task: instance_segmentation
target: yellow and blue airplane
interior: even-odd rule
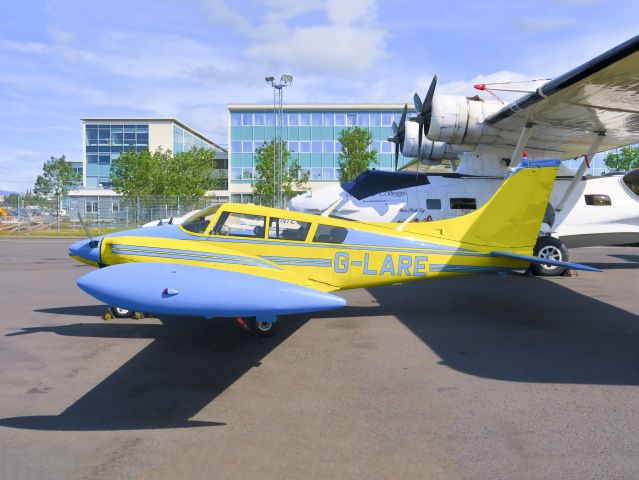
[[[344,306],[345,300],[331,293],[339,290],[479,273],[498,273],[527,268],[530,263],[554,264],[576,269],[598,271],[592,267],[531,256],[556,176],[558,161],[529,162],[515,169],[488,203],[478,210],[462,217],[426,223],[366,223],[246,204],[227,203],[200,211],[179,226],[167,225],[119,232],[75,243],[69,249],[69,256],[100,268],[81,277],[77,283],[81,289],[104,303],[136,311],[185,316],[250,318],[258,333],[269,334],[279,315],[319,311]]]

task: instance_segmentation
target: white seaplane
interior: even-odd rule
[[[565,160],[584,157],[575,173],[564,166],[560,169],[534,255],[564,261],[568,259],[567,247],[632,243],[639,242],[639,171],[595,177],[584,176],[590,160],[596,153],[639,142],[639,83],[635,80],[639,67],[639,35],[549,82],[507,105],[474,97],[435,95],[437,76],[433,80],[423,102],[416,93],[414,97],[416,116],[407,119],[407,106],[398,125],[393,123],[393,136],[387,140],[395,144],[395,168],[400,150],[405,157],[416,158],[397,172],[369,172],[357,181],[347,184],[327,186],[294,198],[289,203],[289,209],[313,213],[322,212],[332,206],[332,215],[366,221],[438,220],[462,215],[481,207],[501,185],[509,167],[515,167],[525,155],[535,160],[558,158]],[[557,275],[563,273],[563,269],[547,265],[532,267],[536,274]]]

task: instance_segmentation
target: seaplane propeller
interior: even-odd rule
[[[405,124],[408,108],[406,103],[404,109],[402,115],[400,119],[399,126],[394,120],[392,126],[393,136],[388,138],[387,140],[395,144],[395,171],[397,171],[398,163],[398,157],[401,149],[402,151],[403,149],[405,137]]]
[[[421,150],[422,138],[425,133],[427,133],[430,127],[432,107],[432,102],[437,82],[437,76],[435,74],[423,102],[422,101],[417,93],[414,94],[414,104],[417,115],[409,119],[410,121],[418,123],[419,127],[418,144],[418,152],[421,157]]]

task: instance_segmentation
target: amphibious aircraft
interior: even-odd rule
[[[559,158],[563,160],[584,157],[576,172],[560,174],[549,208],[557,214],[555,227],[551,226],[554,237],[543,230],[539,247],[547,250],[551,258],[568,259],[562,239],[573,245],[597,245],[633,241],[638,232],[637,197],[628,183],[619,177],[593,180],[583,178],[590,160],[596,153],[639,142],[639,84],[636,79],[639,68],[639,35],[525,94],[508,105],[495,101],[484,101],[477,95],[472,97],[436,94],[437,75],[433,79],[423,101],[418,94],[414,94],[415,117],[407,118],[408,110],[406,106],[398,124],[393,121],[393,136],[387,140],[395,144],[395,171],[399,153],[416,160],[403,167],[404,171],[450,164],[449,175],[430,175],[430,190],[441,186],[440,196],[474,200],[478,206],[493,193],[506,172],[506,168],[516,166],[526,149],[531,159]],[[347,217],[371,220],[374,210],[361,208],[353,201],[343,203],[336,213]],[[419,197],[420,204],[406,208],[424,212],[424,218],[441,218],[445,210],[428,208],[424,201],[437,199],[427,194]],[[315,191],[293,201],[291,207],[305,211],[313,211],[311,198],[316,196]],[[334,186],[316,194],[331,196],[329,203],[340,197],[341,188]],[[391,207],[403,204],[396,193],[386,195],[385,202]],[[452,216],[473,208],[453,208]],[[458,191],[470,190],[471,195],[457,196]],[[471,206],[473,202],[458,202],[458,207]],[[487,91],[486,85],[476,85],[480,90]],[[560,271],[552,268],[547,273]]]
[[[319,311],[344,306],[345,300],[331,293],[340,290],[475,273],[502,273],[525,268],[531,263],[548,263],[576,269],[598,271],[591,267],[531,256],[556,174],[558,161],[521,164],[483,207],[468,215],[443,221],[414,224],[364,223],[247,204],[223,204],[201,211],[178,226],[166,225],[119,232],[74,243],[69,249],[69,256],[100,268],[81,277],[77,283],[81,289],[106,304],[137,311],[171,315],[250,318],[255,330],[264,336],[272,332],[278,315]]]

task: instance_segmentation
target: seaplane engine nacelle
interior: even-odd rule
[[[405,124],[405,136],[402,150],[402,154],[407,157],[422,159],[422,163],[430,165],[437,165],[441,163],[443,159],[454,159],[458,156],[450,150],[450,146],[443,142],[434,142],[424,137],[421,143],[421,154],[419,150],[419,143],[418,139],[419,133],[419,127],[417,123],[407,121]]]
[[[477,144],[481,138],[482,143],[490,143],[490,137],[496,138],[499,131],[494,127],[484,124],[484,119],[504,107],[500,103],[469,99],[463,96],[435,95],[432,101],[432,110],[429,127],[426,137],[431,141],[455,144]]]

